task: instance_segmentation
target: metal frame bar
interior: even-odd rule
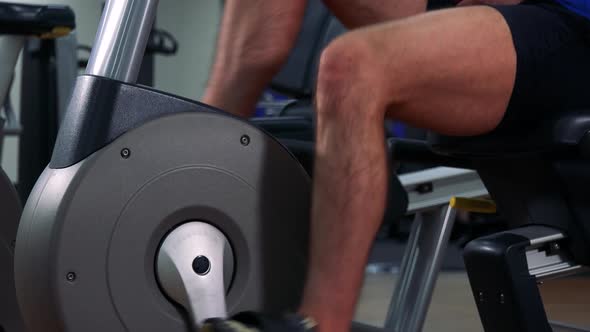
[[[400,181],[408,194],[409,203],[408,210],[408,214],[435,208],[444,205],[448,204],[452,197],[479,198],[488,196],[488,193],[483,183],[475,171],[463,169],[444,167],[436,167],[426,170],[404,174],[399,176]]]
[[[385,328],[381,331],[404,332],[416,332],[421,331],[427,314],[436,282],[446,251],[451,232],[455,221],[456,210],[448,205],[452,197],[458,196],[466,198],[479,198],[488,196],[487,190],[475,171],[469,170],[445,167],[436,167],[427,170],[410,173],[399,176],[401,182],[409,197],[409,203],[408,214],[417,213],[404,254],[400,268],[400,272],[385,323]]]
[[[10,84],[11,83],[18,57],[23,47],[25,38],[24,36],[16,35],[4,35],[0,37],[0,89],[0,105],[3,105],[6,97],[9,92]]]
[[[19,35],[4,35],[0,37],[0,107],[4,109],[5,117],[5,125],[3,133],[4,136],[13,135],[17,135],[20,131],[20,127],[12,109],[8,109],[4,108],[5,102],[8,97],[19,55],[24,45],[26,37]]]
[[[100,76],[128,83],[136,83],[145,50],[155,16],[158,0],[109,0],[106,5],[98,27],[97,33],[86,71],[88,75]]]
[[[421,331],[426,317],[440,268],[442,264],[455,220],[456,210],[448,205],[452,197],[457,196],[468,198],[480,198],[488,195],[486,188],[475,171],[444,167],[437,167],[428,170],[401,175],[400,180],[408,194],[409,202],[408,213],[417,213],[407,245],[405,250],[400,269],[400,277],[396,286],[385,323],[385,329],[397,332],[416,332]]]
[[[445,254],[448,242],[455,220],[456,210],[448,205],[432,210],[418,213],[407,246],[401,266],[400,275],[388,313],[385,323],[385,329],[397,332],[414,332],[421,331],[429,307],[439,271]]]
[[[590,332],[590,329],[573,325],[564,323],[563,322],[555,321],[550,320],[550,325],[554,328],[555,328],[559,329],[555,331],[566,332]]]
[[[11,109],[4,108],[5,102],[10,92],[10,88],[12,81],[16,64],[18,60],[18,57],[24,45],[25,37],[18,35],[4,35],[0,37],[0,106],[5,112],[4,120],[0,124],[0,160],[1,162],[4,139],[4,136],[16,134],[20,131],[20,127],[16,118]]]

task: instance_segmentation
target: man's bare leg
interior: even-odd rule
[[[502,118],[513,88],[516,68],[516,56],[510,31],[502,16],[494,9],[487,7],[470,7],[434,12],[350,32],[332,43],[322,55],[317,90],[317,143],[312,212],[311,261],[301,312],[319,321],[319,332],[342,332],[348,329],[353,316],[369,251],[384,212],[387,178],[383,123],[385,116],[445,134],[462,135],[482,134],[495,128]]]
[[[284,1],[262,0],[226,0],[225,5],[215,59],[207,88],[203,97],[203,102],[241,116],[249,116],[253,111],[262,91],[286,60],[299,32],[307,0],[292,0]]]
[[[250,116],[263,90],[285,61],[295,42],[302,21],[307,0],[274,1],[270,0],[226,0],[215,59],[209,82],[202,101],[240,116]],[[324,0],[330,9],[350,28],[354,28],[416,14],[425,10],[426,0],[399,0],[395,1],[383,0],[372,1],[358,0]]]

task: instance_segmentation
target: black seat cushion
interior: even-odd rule
[[[51,36],[52,33],[62,34],[75,28],[75,16],[73,11],[68,6],[48,5],[33,5],[9,3],[0,2],[0,34],[29,35]]]
[[[433,133],[429,134],[429,141],[435,151],[439,153],[472,157],[512,157],[520,155],[541,154],[567,154],[580,152],[581,145],[585,140],[586,133],[590,132],[590,110],[573,110],[569,111],[556,112],[550,117],[540,118],[526,126],[520,124],[516,125],[501,126],[488,134],[472,137],[454,137],[439,135]]]

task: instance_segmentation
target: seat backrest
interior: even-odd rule
[[[309,75],[309,79],[307,83],[311,90],[315,88],[319,64],[320,57],[321,53],[330,43],[333,40],[347,31],[346,27],[337,19],[333,16],[330,16],[326,24],[326,28],[323,34],[320,38],[317,50],[312,60],[310,68],[311,74]]]
[[[2,160],[3,147],[4,139],[4,127],[5,121],[0,115],[0,164]]]
[[[310,0],[307,6],[303,24],[295,45],[287,61],[280,71],[274,78],[271,84],[273,89],[297,98],[310,98],[315,84],[316,69],[319,60],[319,56],[324,47],[335,37],[347,31],[330,13],[328,9],[324,6],[321,0]]]

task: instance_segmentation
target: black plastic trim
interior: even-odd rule
[[[52,32],[56,27],[63,27],[73,29],[75,28],[75,15],[72,9],[68,6],[52,5],[33,5],[10,3],[0,3],[0,34],[33,35],[40,35]]]
[[[466,269],[483,326],[486,332],[551,332],[552,330],[549,324],[535,278],[529,274],[526,256],[526,249],[530,244],[530,239],[507,231],[471,241],[465,248],[464,255]]]
[[[78,77],[66,115],[61,124],[50,164],[51,168],[65,168],[77,163],[91,154],[110,143],[123,134],[147,122],[163,116],[184,112],[222,112],[204,104],[141,86],[137,86],[101,77],[85,75]]]

